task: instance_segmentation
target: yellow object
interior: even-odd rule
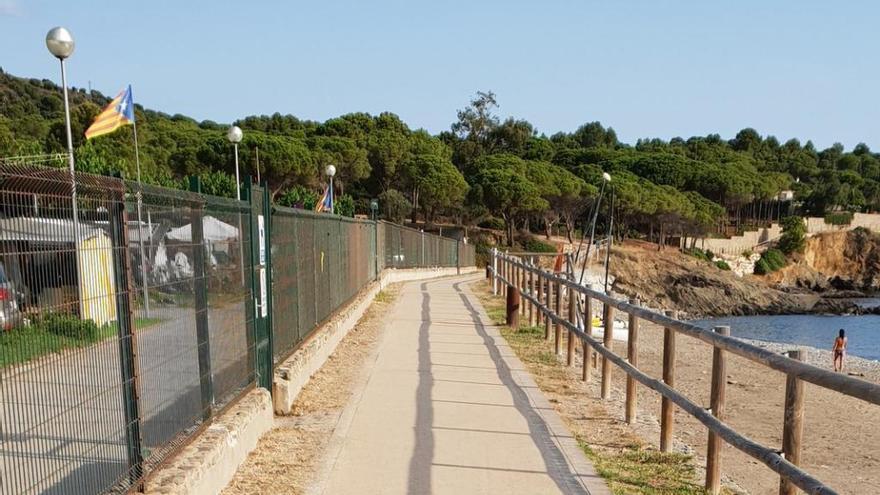
[[[114,272],[111,241],[108,236],[100,234],[80,242],[78,250],[80,265],[80,299],[82,303],[82,319],[89,319],[94,321],[98,326],[102,326],[117,319],[114,286]]]
[[[592,326],[595,327],[601,327],[601,321],[598,317],[594,317],[592,320]]]

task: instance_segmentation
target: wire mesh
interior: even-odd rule
[[[212,416],[255,384],[258,348],[252,249],[256,207],[261,205],[84,174],[39,166],[52,161],[0,160],[0,452],[0,493],[101,493],[126,491],[189,439]],[[270,218],[273,359],[283,359],[384,269],[464,265],[473,259],[473,249],[459,242],[395,225],[276,207]]]

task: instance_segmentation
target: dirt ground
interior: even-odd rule
[[[318,468],[327,444],[335,428],[342,410],[350,398],[356,377],[380,338],[382,318],[393,302],[399,288],[397,284],[383,289],[354,329],[345,337],[324,365],[305,386],[294,404],[293,414],[285,417],[276,416],[274,428],[261,438],[257,447],[238,470],[234,478],[222,493],[228,495],[274,494],[305,494]]]
[[[807,383],[806,388],[803,466],[812,474],[842,494],[880,493],[880,408]],[[529,366],[537,382],[574,433],[600,454],[613,453],[638,440],[655,447],[659,444],[659,426],[660,396],[644,387],[638,387],[638,421],[630,427],[624,423],[625,375],[613,366],[612,381],[614,389],[610,401],[600,400],[599,382],[600,370],[594,369],[591,383],[580,382],[580,357],[575,365],[562,373],[550,366]],[[728,378],[725,421],[738,431],[766,446],[781,447],[785,375],[731,354],[728,359]],[[679,335],[677,341],[677,359],[676,388],[696,403],[708,405],[711,377],[711,348],[701,342]],[[722,470],[728,491],[758,494],[778,493],[778,477],[761,463],[725,444],[722,453]],[[676,450],[694,455],[695,476],[702,485],[707,430],[700,423],[677,410],[675,428]],[[655,325],[642,324],[640,334],[639,368],[658,379],[662,369],[663,330]],[[614,351],[620,355],[626,355],[625,342],[614,342]],[[474,286],[475,292],[485,295],[487,286],[482,281]],[[880,382],[880,374],[868,372],[863,379]]]

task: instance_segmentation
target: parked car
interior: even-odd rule
[[[15,283],[7,276],[7,272],[4,264],[0,261],[0,326],[4,331],[12,329],[22,323],[23,319],[20,309],[20,302],[23,295],[17,288]]]

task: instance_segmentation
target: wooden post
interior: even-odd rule
[[[676,331],[670,328],[664,328],[663,370],[662,375],[663,382],[670,387],[674,388],[675,382],[675,357]],[[660,448],[661,452],[669,452],[673,444],[674,414],[673,403],[668,399],[663,397],[661,401],[661,429]],[[675,312],[667,309],[664,314],[669,317],[675,317]]]
[[[784,420],[782,444],[782,451],[785,459],[795,465],[800,465],[801,447],[803,432],[804,404],[804,382],[789,374],[786,379],[786,387]],[[798,490],[790,481],[780,478],[779,495],[795,495]],[[802,350],[788,351],[788,357],[800,361],[804,358]]]
[[[586,382],[590,382],[590,370],[592,366],[591,360],[592,362],[593,352],[591,346],[584,340],[583,352],[582,375],[582,380]],[[589,295],[585,295],[584,318],[585,327],[584,328],[585,334],[590,337],[593,337],[592,328],[592,309]]]
[[[726,381],[726,357],[724,351],[716,347],[713,352],[712,380],[710,402],[711,413],[718,419],[724,421],[724,412]],[[721,461],[720,457],[723,440],[710,430],[707,450],[706,479],[705,489],[713,495],[720,493],[721,483]],[[714,328],[715,332],[721,335],[730,336],[730,326],[719,326]]]
[[[516,287],[517,292],[521,294],[522,290],[522,285],[523,269],[519,266],[514,266],[514,283]],[[519,315],[523,315],[523,304],[519,304],[518,311]]]
[[[547,308],[548,313],[545,317],[545,340],[548,340],[550,337],[550,330],[552,322],[551,318],[549,316],[549,312],[552,311],[553,285],[552,281],[548,279],[546,281],[546,285],[545,304]]]
[[[577,321],[576,309],[578,293],[570,288],[569,287],[568,308],[568,321],[576,325]],[[575,333],[569,329],[568,332],[566,362],[567,366],[571,366],[573,362],[575,337],[576,337]]]
[[[608,304],[604,304],[604,329],[603,344],[605,348],[611,350],[613,345],[613,332],[614,308]],[[611,361],[603,356],[602,363],[602,374],[601,395],[602,399],[608,399],[610,396],[611,380]]]
[[[514,286],[508,286],[506,313],[506,321],[507,325],[514,329],[517,329],[519,325],[519,316],[520,294],[518,289]]]
[[[535,296],[534,275],[534,271],[529,271],[528,274],[527,290],[529,295],[533,298]],[[529,304],[529,326],[531,327],[535,326],[536,322],[535,318],[537,309],[534,303],[530,301]]]
[[[634,315],[630,313],[628,325],[628,346],[627,361],[634,367],[638,368],[638,345],[639,319]],[[627,375],[625,419],[626,423],[630,424],[634,423],[636,418],[637,399],[636,380],[631,376]],[[630,299],[630,304],[637,306],[640,304],[638,298]]]
[[[558,318],[562,316],[562,285],[557,281],[555,285],[555,314]],[[559,356],[561,347],[561,335],[562,327],[561,323],[555,323],[554,340],[555,355]]]
[[[539,270],[536,275],[536,279],[535,282],[537,286],[537,301],[542,304],[544,300],[544,281],[539,267],[536,266]],[[536,325],[541,325],[543,321],[544,317],[543,312],[538,308],[536,311]]]

